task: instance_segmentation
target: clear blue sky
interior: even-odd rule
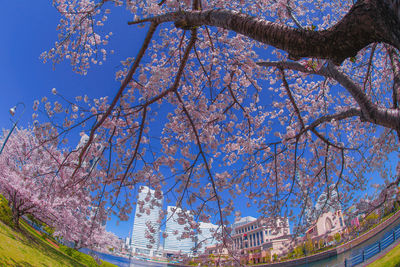
[[[146,29],[141,29],[136,26],[128,26],[126,22],[133,18],[123,7],[109,15],[109,24],[105,23],[104,32],[112,31],[113,35],[108,46],[115,50],[115,54],[109,54],[107,59],[102,66],[93,66],[88,70],[88,75],[84,76],[74,73],[68,61],[54,66],[51,62],[44,64],[39,57],[42,52],[51,48],[57,39],[56,27],[60,17],[55,8],[51,5],[51,1],[32,1],[15,0],[11,1],[3,1],[0,11],[0,19],[2,34],[0,45],[0,84],[2,95],[0,99],[0,129],[10,129],[13,125],[10,120],[9,109],[19,102],[25,103],[26,109],[20,121],[19,126],[27,126],[33,123],[31,116],[33,112],[32,108],[34,100],[40,100],[43,96],[52,97],[51,89],[56,88],[59,93],[72,100],[75,96],[87,94],[91,99],[106,96],[113,97],[119,86],[119,82],[114,81],[115,71],[120,68],[120,61],[136,55],[142,43]],[[133,225],[133,213],[129,221],[116,224],[117,220],[113,218],[107,224],[107,229],[122,237],[128,236]],[[242,216],[251,215],[257,217],[256,207],[248,209],[242,201]],[[21,115],[22,109],[20,105],[16,115]]]
[[[33,123],[31,118],[33,101],[51,95],[51,89],[56,88],[59,93],[66,97],[71,99],[78,95],[86,94],[91,98],[97,98],[103,96],[113,96],[118,88],[119,84],[114,78],[114,73],[119,67],[120,61],[129,56],[135,57],[144,37],[145,30],[134,26],[129,26],[125,23],[133,18],[122,8],[117,12],[111,13],[109,20],[113,22],[104,27],[105,32],[113,31],[113,35],[110,41],[109,47],[115,49],[115,54],[109,54],[106,62],[101,66],[92,66],[87,76],[82,76],[73,72],[68,62],[64,62],[55,66],[50,63],[43,64],[39,58],[42,52],[52,47],[57,38],[56,26],[60,17],[55,9],[51,4],[51,1],[37,1],[14,0],[10,1],[2,1],[0,12],[1,38],[0,45],[0,85],[2,94],[0,98],[0,127],[8,129],[12,126],[8,110],[18,102],[23,102],[27,107],[19,125],[26,126]],[[117,227],[115,218],[106,224],[108,229],[121,237],[127,237],[133,224],[133,215],[128,222],[121,222]],[[256,208],[245,208],[243,202],[242,216],[251,215],[257,217]]]
[[[56,88],[59,93],[71,99],[78,95],[86,94],[91,98],[96,98],[108,95],[113,96],[118,88],[119,84],[114,78],[115,71],[119,68],[120,61],[129,56],[135,56],[142,42],[145,29],[139,29],[135,27],[129,27],[126,23],[131,17],[127,12],[125,17],[121,16],[121,12],[115,13],[119,16],[110,15],[113,29],[103,27],[106,32],[112,31],[114,34],[110,42],[110,47],[117,47],[114,55],[108,55],[108,59],[101,67],[95,66],[90,69],[88,75],[84,76],[74,73],[68,62],[64,62],[53,67],[52,63],[43,64],[39,57],[42,52],[52,47],[57,38],[56,28],[59,18],[58,11],[51,5],[51,1],[37,1],[14,0],[10,1],[2,1],[2,6],[0,10],[1,39],[0,44],[0,86],[1,90],[0,105],[0,129],[12,128],[12,124],[10,120],[9,109],[17,103],[22,101],[27,107],[18,125],[27,126],[33,123],[31,118],[33,101],[44,96],[51,97],[51,89]],[[117,227],[114,219],[108,223],[107,228],[121,237],[127,236],[133,224],[132,219],[127,222],[122,222]],[[22,105],[20,109],[16,115],[22,114]],[[122,12],[125,8],[120,8]]]

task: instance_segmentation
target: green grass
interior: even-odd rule
[[[90,256],[72,249],[69,250],[61,246],[59,250],[51,244],[24,222],[21,222],[21,231],[16,231],[0,221],[0,266],[49,266],[98,266],[93,258]],[[109,263],[103,262],[102,266],[110,267],[115,265]],[[65,253],[66,249],[70,253]]]
[[[32,236],[28,236],[28,234],[15,231],[8,226],[0,222],[0,266],[85,266],[72,258],[67,256],[53,247]]]
[[[38,232],[21,218],[18,231],[13,228],[14,224],[12,221],[12,213],[7,201],[0,193],[0,266],[78,266],[82,266],[95,267],[99,266],[91,256],[70,248],[61,245],[52,237]],[[118,267],[115,265],[107,262],[101,261],[101,267]]]
[[[385,255],[381,258],[374,262],[367,266],[370,267],[399,267],[400,265],[400,244],[399,244],[391,250]]]

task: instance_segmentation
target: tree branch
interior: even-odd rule
[[[221,9],[216,9],[201,11],[180,11],[129,22],[130,25],[146,22],[154,22],[158,24],[168,22],[174,22],[176,27],[186,29],[193,27],[206,25],[218,27],[237,32],[262,43],[270,45],[288,52],[291,58],[296,59],[304,57],[312,57],[332,60],[336,65],[340,65],[348,57],[356,56],[357,52],[371,43],[384,42],[395,46],[400,50],[400,34],[399,19],[396,11],[389,1],[375,0],[359,0],[339,22],[327,30],[316,31],[293,28],[271,22],[236,11]]]
[[[296,62],[258,62],[257,64],[261,66],[282,68],[283,69],[289,69],[311,74],[315,74],[327,77],[332,78],[341,84],[352,96],[359,106],[360,117],[361,121],[365,121],[392,129],[396,130],[400,128],[400,112],[398,109],[392,108],[381,107],[371,101],[363,90],[361,86],[357,84],[349,77],[330,62],[329,60],[325,68],[325,65],[319,69],[308,68]],[[353,110],[354,115],[355,110]]]

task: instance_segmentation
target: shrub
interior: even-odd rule
[[[304,251],[303,246],[299,245],[301,246],[297,246],[294,250],[294,254],[298,257],[300,257],[304,255]]]
[[[307,253],[308,254],[310,254],[314,249],[314,245],[311,239],[309,239],[305,242],[304,246]]]
[[[322,248],[325,246],[325,241],[322,239],[320,239],[319,242],[319,247]]]
[[[339,243],[341,239],[341,235],[338,233],[337,232],[334,236],[334,238],[337,244],[338,243]]]

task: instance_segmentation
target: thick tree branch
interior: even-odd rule
[[[398,108],[399,97],[400,87],[400,63],[399,61],[400,59],[395,50],[391,47],[387,47],[387,51],[389,55],[390,60],[393,73],[393,80],[392,95],[392,99],[393,103],[392,104],[393,108]]]
[[[349,77],[330,62],[328,60],[327,67],[324,66],[319,69],[308,68],[296,62],[258,62],[257,64],[261,66],[272,67],[276,67],[282,69],[289,69],[299,71],[305,73],[321,75],[330,78],[332,78],[338,82],[349,92],[360,107],[360,120],[365,121],[392,129],[396,130],[400,128],[400,112],[398,109],[392,108],[381,107],[371,101],[371,100],[366,94],[361,86],[357,84]]]
[[[329,59],[339,66],[345,59],[356,55],[358,51],[372,43],[379,42],[385,42],[400,49],[400,33],[399,20],[395,6],[391,4],[391,0],[359,0],[339,22],[327,30],[317,31],[298,29],[271,22],[236,11],[221,9],[216,9],[200,11],[180,11],[131,22],[127,24],[143,23],[147,21],[159,24],[166,22],[175,22],[176,27],[187,29],[192,27],[208,25],[231,30],[244,35],[262,43],[270,45],[288,52],[292,59],[296,59],[304,57],[311,57]]]

